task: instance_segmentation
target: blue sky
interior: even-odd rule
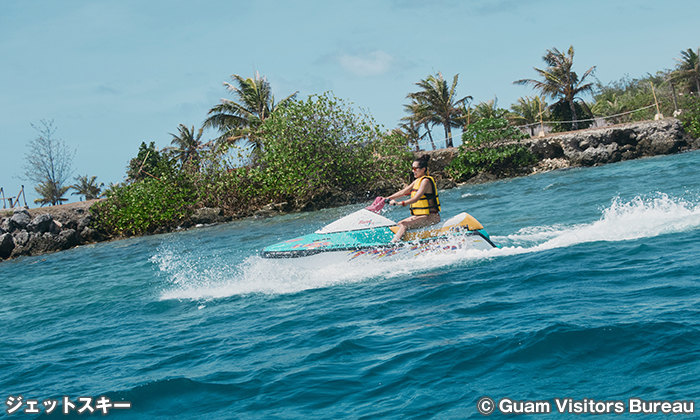
[[[249,1],[71,0],[0,0],[0,145],[1,149],[0,184],[6,195],[15,195],[23,183],[30,201],[37,197],[31,184],[20,179],[28,142],[39,135],[30,125],[53,119],[57,137],[77,152],[73,163],[74,175],[96,175],[99,183],[122,182],[129,159],[135,156],[142,141],[165,148],[181,123],[199,128],[208,110],[223,98],[232,99],[221,84],[235,74],[250,78],[256,71],[267,77],[278,100],[298,91],[300,98],[328,91],[370,112],[385,129],[393,129],[404,114],[405,97],[419,80],[439,71],[449,80],[459,73],[458,96],[472,95],[475,103],[498,97],[499,107],[507,108],[520,97],[535,94],[530,87],[512,85],[513,80],[537,77],[532,67],[541,67],[545,49],[575,47],[575,69],[580,73],[597,65],[595,76],[603,83],[674,67],[681,50],[700,46],[697,26],[700,4],[697,0],[666,2],[646,0],[492,0]],[[204,134],[207,139],[217,136],[211,131]]]

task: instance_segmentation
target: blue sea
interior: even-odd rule
[[[442,191],[443,220],[465,210],[479,220],[501,248],[488,251],[459,251],[399,261],[368,261],[300,269],[284,260],[264,260],[257,255],[265,246],[313,231],[370,203],[261,220],[246,220],[178,232],[102,243],[36,257],[25,257],[0,263],[2,302],[0,306],[0,387],[3,418],[83,418],[91,416],[133,419],[451,419],[508,417],[510,412],[540,411],[527,418],[579,418],[577,411],[636,419],[646,410],[700,410],[700,228],[700,151],[587,168],[576,168]],[[384,214],[395,221],[407,216],[406,209],[395,208]]]

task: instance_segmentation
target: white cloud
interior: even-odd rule
[[[342,54],[337,58],[342,67],[352,73],[361,76],[373,76],[387,73],[391,68],[395,60],[392,56],[380,50],[362,55],[358,55]]]

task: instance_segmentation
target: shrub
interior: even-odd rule
[[[500,176],[513,176],[523,171],[524,168],[537,162],[537,158],[524,146],[517,144],[512,144],[494,147],[487,147],[471,150],[460,150],[459,154],[451,163],[447,169],[449,175],[458,182],[463,182],[480,173],[485,172]]]
[[[187,217],[192,212],[194,204],[194,193],[192,189],[181,182],[175,182],[171,180],[160,180],[151,179],[116,187],[108,191],[108,196],[106,200],[90,207],[98,226],[111,235],[130,236],[153,232],[158,228],[164,226],[175,226]]]
[[[359,192],[381,177],[392,177],[405,172],[410,164],[410,154],[399,137],[383,134],[370,115],[364,113],[356,114],[341,100],[328,93],[321,95],[312,95],[306,101],[296,100],[287,102],[260,126],[263,145],[259,167],[255,168],[254,175],[260,183],[261,193],[273,199],[294,199],[303,201],[334,191]]]
[[[680,120],[683,124],[685,130],[695,139],[700,138],[700,99],[689,95],[683,97],[679,104],[682,110],[682,112],[679,117]]]
[[[176,160],[158,151],[153,141],[148,146],[142,141],[137,156],[129,161],[127,168],[127,179],[131,181],[149,179],[159,179],[164,177],[173,176],[177,173],[177,164]]]
[[[463,132],[462,137],[462,144],[470,146],[477,147],[483,144],[506,140],[518,140],[530,137],[517,128],[510,125],[505,118],[483,118],[477,122],[469,125]]]
[[[509,125],[505,118],[487,118],[467,127],[462,136],[463,144],[459,147],[457,156],[447,168],[447,173],[458,182],[462,182],[482,172],[486,172],[501,176],[510,176],[522,171],[524,167],[536,163],[538,159],[525,147],[514,142],[529,137],[518,129]]]

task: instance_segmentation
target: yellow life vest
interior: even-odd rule
[[[432,209],[436,209],[438,213],[441,209],[437,190],[435,180],[429,176],[424,176],[419,178],[414,182],[410,197],[413,198],[418,190],[421,184],[423,178],[428,178],[432,183],[433,189],[433,193],[426,193],[420,197],[418,201],[410,205],[410,210],[412,215],[429,215]]]

